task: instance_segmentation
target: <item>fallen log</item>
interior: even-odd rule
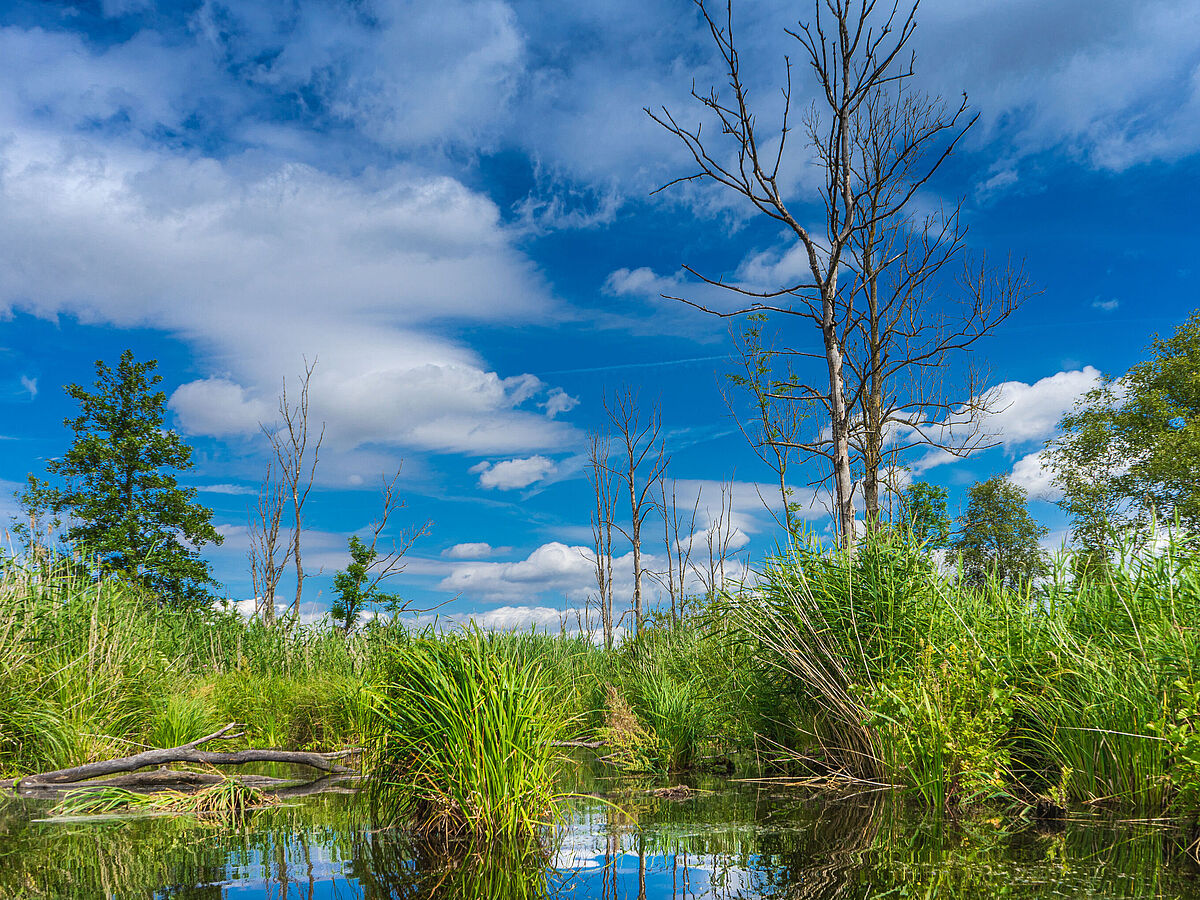
[[[118,787],[140,792],[150,793],[164,790],[191,791],[228,781],[227,777],[215,772],[199,772],[184,770],[161,769],[150,772],[138,772],[82,782],[58,783],[33,783],[20,788],[20,794],[24,796],[57,796],[74,791],[86,791],[93,788]],[[355,788],[343,786],[362,777],[356,774],[328,774],[310,782],[256,775],[241,775],[231,777],[234,782],[283,798],[297,797],[320,793],[353,793]]]
[[[550,742],[550,747],[561,748],[572,748],[595,749],[606,746],[606,742],[602,741],[566,740],[556,740]]]
[[[173,763],[189,763],[209,765],[239,765],[256,762],[273,762],[303,765],[326,773],[349,774],[353,769],[338,764],[334,761],[349,756],[358,751],[346,750],[330,753],[278,750],[244,750],[228,752],[200,750],[198,746],[214,740],[238,737],[245,733],[227,734],[239,725],[232,722],[217,731],[186,744],[171,748],[146,751],[126,757],[106,760],[58,770],[30,775],[17,780],[13,786],[15,790],[51,784],[68,784],[95,779],[100,779],[153,766],[162,766]]]

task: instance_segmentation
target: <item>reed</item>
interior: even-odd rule
[[[395,645],[384,667],[386,679],[371,690],[374,718],[369,736],[372,806],[382,819],[406,823],[416,834],[447,843],[465,841],[516,843],[536,840],[554,816],[559,795],[555,787],[559,756],[552,743],[563,737],[568,723],[560,708],[550,701],[553,690],[540,666],[520,663],[476,629],[457,634],[438,635],[428,632]]]

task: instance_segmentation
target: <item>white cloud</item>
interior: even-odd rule
[[[482,559],[491,556],[496,552],[492,546],[485,542],[466,542],[454,545],[442,551],[442,556],[453,559]]]
[[[1079,397],[1099,384],[1101,373],[1094,367],[1086,366],[1081,370],[1059,372],[1041,379],[1031,385],[1016,381],[1004,382],[997,387],[997,412],[988,417],[986,429],[995,432],[1008,447],[1035,442],[1042,442],[1052,435],[1061,417],[1071,410]]]
[[[576,600],[582,600],[593,586],[594,572],[591,551],[585,547],[568,545],[558,542],[550,542],[535,549],[526,559],[514,562],[473,562],[453,564],[449,573],[438,585],[440,589],[460,595],[467,600],[491,600],[514,601],[527,600],[544,592],[549,592]],[[624,567],[630,564],[618,560],[614,565]]]
[[[19,379],[22,389],[30,395],[30,400],[35,399],[38,393],[38,378],[22,375]]]
[[[556,467],[553,461],[543,456],[535,456],[527,458],[515,458],[491,464],[484,462],[472,467],[470,471],[479,475],[479,485],[484,488],[505,490],[520,489],[544,479],[555,472]]]
[[[245,495],[250,496],[257,495],[258,491],[254,488],[244,485],[225,483],[217,483],[219,484],[199,485],[196,486],[199,491],[203,493],[208,493],[228,495]]]
[[[1115,311],[1120,306],[1120,301],[1115,298],[1104,300],[1098,298],[1091,304],[1093,308],[1107,312]]]
[[[677,294],[683,282],[679,276],[673,277],[660,276],[647,266],[634,269],[620,268],[608,274],[603,286],[605,292],[614,296],[656,296],[662,294]]]
[[[1052,436],[1060,419],[1073,408],[1077,399],[1100,383],[1100,371],[1090,365],[1078,370],[1059,372],[1031,384],[1017,381],[1003,382],[994,389],[994,413],[987,416],[983,424],[983,433],[994,436],[1010,455],[1029,445],[1043,442]],[[913,472],[920,473],[936,466],[956,461],[962,458],[944,450],[935,448],[927,451],[925,455],[912,463]]]
[[[1046,450],[1039,450],[1020,458],[1015,464],[1009,479],[1025,490],[1032,499],[1055,501],[1061,498],[1062,492],[1053,482],[1053,473],[1045,466],[1046,458]]]
[[[259,432],[259,423],[270,425],[275,409],[262,398],[251,398],[244,387],[224,378],[210,378],[185,384],[174,390],[169,402],[170,407],[178,418],[181,428],[188,433],[222,437],[253,434]]]
[[[539,405],[545,410],[546,416],[551,419],[555,418],[558,414],[570,411],[580,403],[579,398],[570,396],[562,388],[552,388],[545,402]]]
[[[459,621],[473,623],[484,629],[493,630],[528,630],[531,626],[541,628],[557,629],[562,625],[563,611],[547,607],[502,606],[482,612],[473,612],[457,617]]]
[[[327,444],[345,449],[368,443],[470,453],[529,451],[563,444],[574,436],[570,426],[522,406],[550,389],[532,375],[501,376],[465,345],[435,335],[427,326],[435,320],[515,323],[552,314],[553,302],[536,270],[515,246],[493,202],[449,178],[405,168],[371,172],[353,181],[294,164],[263,168],[205,159],[184,160],[110,145],[86,147],[18,128],[0,150],[0,237],[23,262],[0,271],[0,308],[18,308],[47,318],[69,312],[88,322],[161,329],[193,343],[213,374],[178,388],[170,401],[186,431],[223,437],[252,434],[273,412],[281,378],[300,371],[303,357],[320,360],[312,388],[313,419],[328,422]],[[550,392],[551,402],[561,413],[565,400]]]

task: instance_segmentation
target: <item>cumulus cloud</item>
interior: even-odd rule
[[[1017,459],[1009,479],[1024,489],[1032,499],[1055,501],[1062,497],[1062,490],[1052,482],[1053,474],[1046,466],[1046,450],[1039,450]]]
[[[560,542],[550,542],[537,548],[523,560],[512,562],[476,562],[455,564],[438,585],[440,589],[460,595],[467,601],[517,601],[549,592],[575,600],[583,600],[593,584],[594,573],[592,552],[586,547],[566,545]]]
[[[456,544],[442,551],[442,556],[453,559],[482,559],[493,555],[497,551],[487,542],[465,542]]]
[[[1100,383],[1101,373],[1094,367],[1087,366],[1078,370],[1059,372],[1031,384],[1018,381],[1003,382],[994,389],[993,413],[987,416],[983,424],[983,433],[995,436],[1009,454],[1015,454],[1023,447],[1042,442],[1051,437],[1062,417],[1073,408],[1077,399]],[[961,458],[945,450],[932,449],[913,463],[914,472],[920,473],[939,465],[953,462]]]
[[[524,488],[547,477],[556,471],[555,462],[541,455],[525,458],[515,458],[495,463],[483,462],[471,467],[470,472],[479,475],[479,486],[488,489],[510,490]]]

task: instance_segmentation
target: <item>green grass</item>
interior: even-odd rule
[[[626,716],[623,733],[647,736],[632,755],[640,767],[673,772],[733,759],[744,769],[829,774],[897,787],[933,808],[1052,799],[1060,803],[1110,805],[1147,813],[1200,814],[1200,556],[1196,540],[1176,533],[1154,553],[1128,545],[1110,567],[1082,569],[1065,555],[1045,584],[1017,592],[991,582],[975,589],[933,565],[921,548],[887,531],[863,542],[853,555],[806,543],[770,559],[753,587],[697,603],[684,623],[651,620],[640,635],[607,652],[585,637],[521,633],[410,633],[394,622],[345,636],[330,628],[266,628],[221,611],[172,611],[116,577],[97,580],[70,559],[30,566],[5,560],[0,582],[0,774],[13,776],[186,742],[232,720],[248,724],[247,745],[323,749],[371,744],[380,814],[445,837],[535,835],[554,810],[556,762],[550,739],[603,737],[616,707]]]
[[[550,702],[551,685],[542,666],[518,659],[476,630],[458,634],[417,636],[394,647],[385,665],[386,678],[372,690],[374,711],[370,747],[373,807],[386,820],[407,822],[420,835],[445,841],[521,842],[535,840],[554,816],[557,798],[556,778],[560,757],[552,743],[565,736],[568,723],[559,706]]]

